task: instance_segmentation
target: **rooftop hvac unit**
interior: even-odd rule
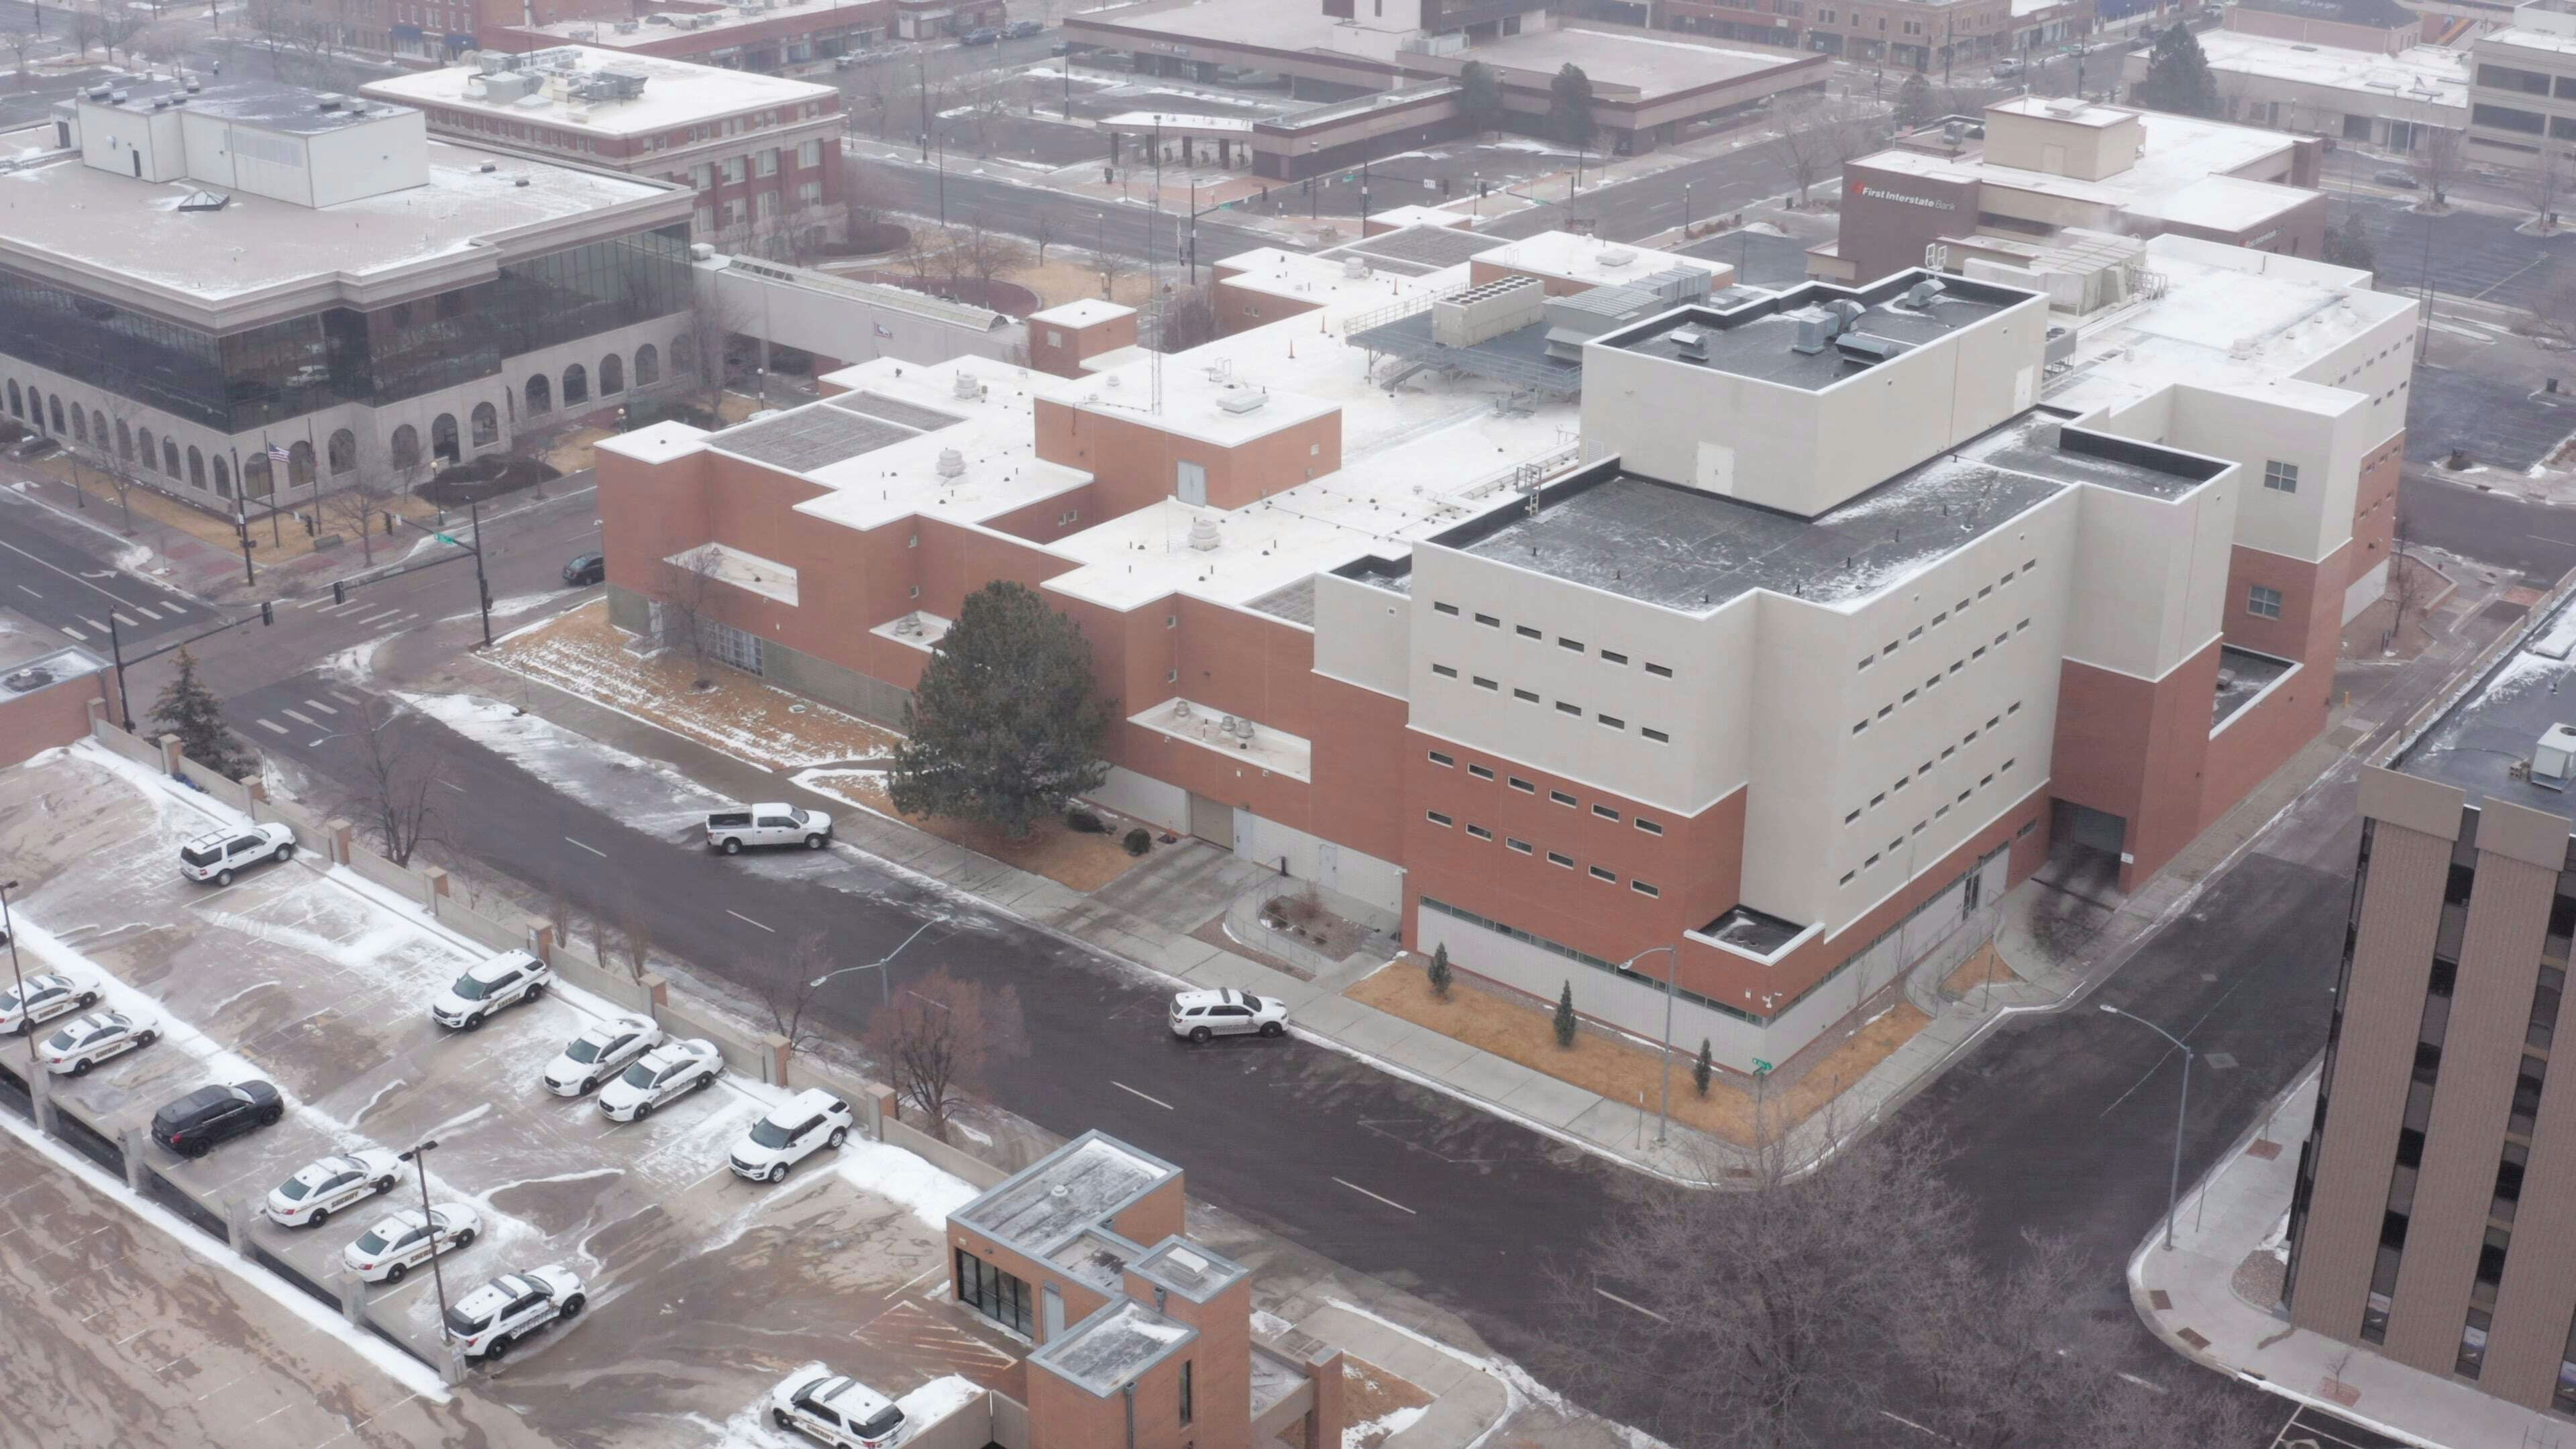
[[[1211,552],[1219,548],[1221,541],[1221,535],[1217,524],[1213,518],[1204,513],[1192,518],[1187,538],[1188,547],[1196,551]],[[1229,716],[1227,723],[1230,730],[1233,721]]]
[[[1676,352],[1681,357],[1697,361],[1706,361],[1708,357],[1707,336],[1703,331],[1695,328],[1684,327],[1675,329],[1668,334]]]
[[[2561,723],[2552,725],[2540,738],[2536,746],[2530,768],[2531,782],[2554,790],[2565,790],[2576,773],[2576,726]]]
[[[972,375],[960,370],[954,377],[952,383],[952,393],[955,398],[968,401],[977,400],[980,395],[980,387]]]
[[[1681,304],[1705,299],[1711,292],[1712,273],[1695,268],[1675,267],[1656,272],[1619,284],[1650,293],[1667,304]]]
[[[614,28],[618,33],[625,34],[636,33],[640,27],[640,22],[633,20],[623,20],[615,22]]]
[[[1365,258],[1354,255],[1344,258],[1343,271],[1346,278],[1365,279],[1370,273],[1369,264]]]
[[[942,449],[937,461],[936,470],[939,477],[952,479],[962,477],[965,470],[965,462],[961,452],[954,448]]]
[[[1267,399],[1266,392],[1248,389],[1238,389],[1227,393],[1219,398],[1217,406],[1226,413],[1239,416],[1246,415],[1259,410],[1265,406]]]
[[[1906,344],[1896,340],[1852,332],[1845,332],[1834,339],[1834,345],[1844,358],[1863,365],[1870,365],[1888,360],[1908,349]]]
[[[1823,308],[1803,307],[1786,314],[1796,325],[1796,333],[1791,345],[1793,351],[1810,355],[1823,353],[1840,331],[1840,319],[1833,313]]]
[[[1627,248],[1605,248],[1597,257],[1598,264],[1605,268],[1620,268],[1628,265],[1635,260],[1635,253]]]
[[[1946,287],[1940,280],[1925,279],[1912,284],[1904,294],[1907,305],[1919,309],[1928,306],[1945,292]]]

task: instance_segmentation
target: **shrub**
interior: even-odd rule
[[[1436,946],[1428,967],[1428,981],[1435,995],[1442,1000],[1448,999],[1454,975],[1444,943]]]
[[[1568,979],[1564,984],[1554,1015],[1552,1025],[1557,1044],[1562,1048],[1572,1048],[1576,1039],[1578,1021],[1574,1007],[1570,984]]]
[[[1713,1053],[1711,1040],[1704,1038],[1698,1057],[1693,1067],[1692,1079],[1698,1095],[1706,1097],[1709,1093],[1713,1075]]]
[[[1068,828],[1077,833],[1105,833],[1107,828],[1098,815],[1087,809],[1075,808],[1066,812],[1065,821]]]
[[[1131,856],[1143,856],[1151,847],[1151,834],[1144,828],[1140,826],[1129,829],[1123,839],[1124,848]]]

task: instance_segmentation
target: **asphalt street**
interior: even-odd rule
[[[2410,541],[2518,571],[2537,587],[2552,583],[2576,563],[2576,511],[2537,506],[2512,495],[2444,481],[2438,475],[2409,477],[2401,499],[2401,517]]]
[[[0,604],[64,633],[105,657],[111,648],[111,628],[128,646],[194,625],[201,628],[216,621],[218,614],[183,594],[120,569],[99,555],[111,547],[104,538],[76,539],[78,525],[65,526],[45,516],[42,507],[11,495],[0,494],[0,592]]]
[[[1112,255],[1142,260],[1150,253],[1167,265],[1176,265],[1191,229],[1186,188],[1165,190],[1165,209],[1158,215],[1147,204],[1100,201],[956,169],[970,163],[951,157],[944,172],[935,164],[858,157],[859,187],[878,207],[919,216],[946,216],[951,224],[979,223],[991,230],[1034,239],[1042,221],[1049,227],[1051,244],[1094,249]],[[1198,256],[1203,263],[1263,246],[1301,249],[1281,236],[1234,225],[1206,215],[1197,222]]]

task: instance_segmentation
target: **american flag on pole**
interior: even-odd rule
[[[273,460],[281,464],[290,463],[290,455],[288,449],[284,446],[271,442],[267,448],[267,454]]]

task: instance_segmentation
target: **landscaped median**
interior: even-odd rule
[[[1346,997],[1607,1099],[1651,1112],[1662,1099],[1667,1068],[1655,1044],[1588,1026],[1575,1034],[1572,1046],[1558,1046],[1551,1004],[1459,977],[1444,996],[1432,988],[1425,958],[1408,952],[1345,990]],[[1932,1017],[1902,997],[1820,1055],[1790,1063],[1788,1071],[1749,1082],[1734,1073],[1716,1073],[1704,1095],[1693,1082],[1697,1043],[1675,1042],[1669,1071],[1671,1120],[1741,1147],[1775,1139],[1813,1116],[1926,1027]]]

